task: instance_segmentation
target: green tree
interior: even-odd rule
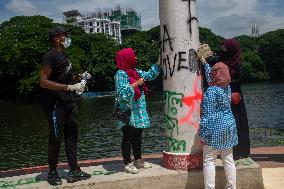
[[[38,80],[39,63],[44,52],[49,48],[48,31],[52,24],[52,20],[42,16],[34,16],[30,17],[22,16],[18,16],[13,18],[8,21],[3,22],[0,26],[0,67],[1,73],[0,80],[1,90],[0,88],[1,98],[10,97],[16,97],[20,95],[26,95],[34,92],[35,93]]]
[[[98,91],[113,90],[114,86],[114,76],[116,69],[115,63],[114,61],[115,53],[122,47],[117,43],[115,39],[110,36],[103,34],[98,33],[96,34],[85,34],[80,36],[76,42],[76,45],[82,49],[86,53],[87,61],[83,64],[83,68],[88,71],[93,75],[93,80],[91,80],[96,82],[90,82],[89,86],[89,90],[94,91]]]
[[[269,32],[265,34],[260,37],[261,41],[260,43],[259,54],[265,64],[270,77],[273,80],[284,80],[284,29],[280,29],[275,31]]]
[[[94,36],[94,43],[91,50],[92,57],[91,57],[93,68],[94,66],[94,75],[96,83],[95,82],[94,88],[101,91],[106,90],[113,90],[114,88],[114,77],[116,69],[116,66],[114,61],[115,55],[115,54],[120,48],[120,46],[112,37],[101,34],[98,34]]]
[[[42,57],[52,45],[48,37],[48,32],[53,26],[52,20],[43,16],[18,16],[2,23],[0,27],[0,82],[1,86],[0,93],[0,99],[6,98],[27,97],[33,97],[39,94],[38,76],[39,77],[40,64]],[[86,34],[83,29],[67,25],[72,28],[71,34],[72,44],[66,51],[66,52],[71,60],[73,67],[75,73],[81,73],[88,70],[93,76],[93,80],[97,81],[88,83],[89,90],[103,91],[105,90],[113,90],[113,76],[116,68],[114,62],[115,52],[121,47],[112,37],[102,34]]]
[[[209,44],[209,45],[213,52],[218,53],[220,51],[220,47],[222,42],[224,39],[224,38],[213,33],[210,29],[199,27],[199,33],[200,41],[201,43],[205,43]]]
[[[123,47],[132,47],[134,50],[137,56],[137,60],[138,64],[137,68],[138,68],[145,71],[149,69],[153,63],[156,63],[158,59],[160,51],[159,48],[159,40],[158,36],[160,35],[159,32],[159,27],[156,27],[148,31],[145,31],[139,32],[127,38],[126,39],[123,44]],[[153,81],[149,82],[149,86],[153,87],[153,88],[157,87],[162,88],[162,80],[161,73],[158,78]]]
[[[123,44],[123,47],[132,47],[134,50],[137,56],[138,64],[138,68],[143,69],[141,70],[146,70],[150,68],[151,64],[156,63],[157,60],[159,55],[159,46],[157,41],[151,39],[147,32],[143,31],[135,34],[134,35],[127,38]]]
[[[244,81],[258,81],[265,80],[269,79],[269,77],[264,64],[261,59],[256,53],[252,52],[244,52],[243,55],[243,77]]]
[[[243,80],[247,82],[256,81],[268,80],[269,76],[264,63],[258,53],[259,47],[260,38],[258,37],[253,37],[245,35],[244,35],[234,38],[239,41],[241,47],[243,58]]]
[[[259,44],[260,38],[258,37],[253,37],[245,35],[241,35],[243,36],[239,36],[234,39],[237,39],[240,43],[240,45],[243,52],[255,52],[257,53],[259,48]]]
[[[0,26],[0,98],[32,97],[39,94],[38,75],[40,68],[40,63],[43,55],[51,46],[48,36],[48,32],[53,25],[52,20],[43,16],[18,16],[4,22]],[[135,50],[138,60],[138,68],[144,70],[148,70],[152,63],[156,62],[159,56],[160,38],[160,26],[155,27],[147,31],[138,32],[127,37],[122,45],[119,44],[110,36],[102,34],[86,34],[82,28],[69,26],[73,28],[71,32],[72,44],[66,51],[73,65],[75,73],[81,73],[88,70],[93,76],[94,82],[88,82],[88,87],[89,91],[98,91],[113,90],[114,86],[114,76],[116,69],[114,60],[115,54],[119,49],[126,47],[131,47]],[[266,67],[270,77],[274,80],[283,80],[284,70],[284,30],[278,30],[266,34],[258,38],[254,38],[247,36],[240,36],[235,38],[240,41],[243,52],[244,64],[244,77],[246,81],[254,81],[268,79]],[[200,41],[203,43],[208,43],[215,52],[219,51],[220,45],[224,38],[213,33],[210,29],[200,28]],[[152,83],[157,86],[161,86],[162,81],[161,77]]]

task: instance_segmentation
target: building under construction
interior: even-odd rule
[[[135,10],[131,8],[127,8],[127,6],[125,9],[120,6],[115,6],[117,7],[113,10],[111,10],[111,14],[107,15],[110,20],[119,20],[120,22],[121,32],[123,37],[125,37],[130,34],[132,34],[138,31],[140,31],[142,30],[141,23],[141,16],[139,16]]]
[[[120,21],[120,26],[122,38],[123,38],[129,35],[137,32],[142,30],[141,23],[141,16],[139,16],[137,12],[134,9],[125,7],[125,8],[119,5],[118,5],[113,9],[106,9],[103,11],[102,11],[99,9],[96,11],[88,15],[99,18],[107,18],[111,20],[112,21]]]
[[[116,20],[111,20],[108,18],[104,16],[100,16],[95,13],[87,14],[88,15],[83,15],[76,10],[72,10],[63,13],[64,17],[64,23],[66,23],[71,24],[75,26],[80,27],[87,33],[103,33],[113,37],[120,44],[122,40],[120,28],[120,21]]]
[[[115,9],[107,9],[103,11],[98,10],[87,14],[83,16],[79,11],[75,10],[68,11],[63,13],[64,17],[64,23],[69,23],[81,27],[88,33],[105,33],[112,36],[116,38],[119,43],[121,43],[122,38],[134,33],[141,31],[142,27],[141,26],[141,17],[137,13],[137,12],[130,8],[123,8],[117,5]]]

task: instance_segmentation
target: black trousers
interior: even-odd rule
[[[246,158],[250,156],[250,147],[249,128],[247,114],[243,98],[243,95],[241,94],[242,99],[238,105],[233,105],[231,106],[234,117],[236,122],[238,137],[238,145],[236,145],[233,149],[233,155],[235,160],[241,159],[242,158]]]
[[[141,157],[141,153],[142,135],[142,129],[136,128],[132,126],[127,125],[123,127],[122,126],[123,137],[121,146],[122,150],[123,160],[124,158],[124,164],[126,165],[131,162],[131,147],[132,147],[134,158],[135,160],[142,159]]]
[[[50,170],[51,171],[56,169],[58,162],[59,153],[60,151],[61,141],[64,135],[65,149],[68,163],[71,171],[77,169],[78,169],[77,160],[77,150],[78,128],[78,110],[75,102],[70,102],[68,106],[59,103],[55,104],[51,104],[45,103],[43,106],[45,113],[47,114],[49,126],[49,130],[48,153],[48,162]]]

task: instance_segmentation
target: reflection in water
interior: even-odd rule
[[[46,118],[39,104],[13,104],[1,103],[0,108],[0,170],[47,164],[47,149],[48,127]],[[112,115],[113,107],[113,97],[108,96],[88,99],[82,99],[78,100],[80,115],[79,141],[78,156],[80,160],[117,156],[121,155],[120,149],[122,133],[116,127],[116,123],[115,119]],[[276,145],[282,143],[283,133],[279,131],[258,128],[284,128],[284,84],[251,84],[243,86],[244,95],[251,129],[252,146]],[[148,107],[150,118],[152,122],[152,128],[145,130],[143,134],[143,153],[157,153],[161,152],[165,149],[166,143],[164,134],[163,101],[161,92],[152,92],[148,97]],[[60,162],[66,162],[64,147],[63,142],[60,157]]]

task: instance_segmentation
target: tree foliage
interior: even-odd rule
[[[284,80],[284,29],[280,29],[275,31],[269,32],[265,34],[260,37],[261,40],[259,50],[259,54],[265,64],[270,77],[273,80]]]
[[[72,52],[72,48],[67,49],[67,53],[71,59],[73,64],[75,60],[75,66],[78,61],[78,67],[74,69],[79,73],[87,71],[93,76],[91,82],[88,82],[88,90],[95,91],[100,91],[111,90],[113,89],[114,81],[113,76],[115,72],[116,68],[114,61],[115,52],[119,50],[120,46],[112,37],[102,34],[87,34],[82,29],[82,33],[78,32],[79,28],[73,28],[71,35],[72,39],[74,38],[72,47],[78,49]],[[81,59],[78,59],[78,51],[82,52],[81,53]]]
[[[150,36],[148,32],[142,31],[130,36],[124,41],[123,46],[124,47],[132,47],[134,50],[137,56],[138,62],[138,68],[144,70],[146,70],[150,68],[151,64],[156,63],[157,60],[159,55],[159,37],[158,39],[154,39]]]
[[[0,99],[22,97],[33,97],[39,94],[38,78],[42,56],[51,48],[51,44],[48,38],[48,32],[54,24],[51,19],[41,16],[18,16],[4,22],[0,26]],[[75,72],[80,73],[87,71],[91,73],[95,82],[88,82],[88,91],[98,91],[113,90],[114,86],[114,76],[116,69],[114,61],[115,54],[120,48],[131,47],[135,50],[138,60],[138,68],[144,70],[148,70],[152,64],[158,60],[160,43],[160,25],[147,31],[138,32],[125,38],[123,44],[119,44],[110,36],[102,34],[87,34],[81,28],[73,27],[71,32],[72,44],[66,51],[72,63]],[[240,36],[235,38],[240,41],[243,53],[244,77],[245,81],[256,81],[268,79],[267,70],[272,80],[284,80],[284,30],[277,30],[256,38],[248,36]],[[218,53],[220,45],[224,38],[213,33],[210,29],[204,28],[199,28],[200,34],[200,42],[209,44],[214,52]],[[161,77],[153,83],[161,86],[162,81]]]
[[[35,16],[29,17],[21,16],[17,16],[8,21],[3,22],[0,26],[0,72],[1,98],[10,97],[15,97],[19,95],[27,95],[35,92],[37,87],[39,64],[41,57],[48,48],[49,45],[47,32],[52,25],[52,20],[42,16]]]
[[[265,67],[265,65],[261,59],[256,53],[248,51],[243,53],[243,80],[246,81],[256,81],[267,80],[269,77]]]
[[[160,51],[159,48],[160,40],[160,30],[159,26],[158,26],[148,31],[143,31],[133,34],[135,35],[129,36],[127,37],[122,45],[124,48],[127,47],[132,47],[134,50],[137,56],[138,68],[142,70],[148,70],[151,66],[152,64],[157,62],[158,60],[159,55]],[[149,82],[149,86],[153,87],[153,88],[157,87],[162,88],[162,80],[161,73],[156,80]]]
[[[245,35],[241,35],[243,36],[239,36],[234,39],[237,39],[240,43],[240,45],[243,52],[253,52],[257,53],[259,48],[259,43],[260,39],[257,37],[253,37]]]
[[[1,24],[0,29],[0,74],[1,94],[0,98],[13,98],[21,96],[35,96],[39,94],[38,79],[41,59],[44,54],[51,46],[48,36],[48,31],[52,28],[54,24],[51,19],[41,16],[33,16],[29,17],[25,16],[17,16]],[[115,69],[114,58],[115,53],[121,46],[112,38],[102,34],[86,34],[81,28],[73,27],[71,32],[72,44],[66,51],[66,52],[71,60],[75,73],[80,73],[87,71],[94,75],[94,79],[98,82],[89,82],[89,90],[112,90],[113,86],[113,77]]]
[[[243,80],[247,82],[256,81],[268,80],[269,76],[267,72],[266,67],[260,56],[258,52],[260,43],[260,38],[258,37],[253,37],[244,35],[234,38],[237,39],[240,43],[240,44],[243,54]]]
[[[224,39],[223,37],[216,35],[209,29],[205,28],[199,28],[199,33],[200,41],[201,43],[205,43],[209,44],[213,52],[218,53],[220,49],[221,44]]]

